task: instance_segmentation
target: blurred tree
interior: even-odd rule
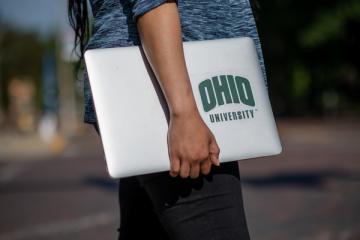
[[[28,32],[30,33],[23,32],[19,32],[7,25],[1,24],[2,37],[0,38],[1,56],[1,68],[0,77],[1,81],[0,90],[2,108],[6,111],[8,110],[9,102],[9,98],[7,90],[8,89],[9,81],[14,78],[28,79],[26,81],[33,81],[36,91],[35,90],[36,98],[36,107],[41,109],[41,104],[42,98],[40,88],[41,88],[42,58],[45,49],[49,47],[49,43],[40,39],[36,33]]]
[[[359,112],[360,95],[359,66],[356,59],[359,52],[360,6],[360,1],[356,0],[308,1],[297,1],[283,0],[271,1],[259,0],[258,19],[259,31],[263,46],[269,81],[269,87],[275,112],[280,115],[305,115],[309,114],[320,115],[329,113],[341,115],[351,109],[350,113]]]

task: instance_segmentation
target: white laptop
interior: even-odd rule
[[[168,152],[167,135],[169,117],[167,105],[159,84],[151,70],[141,46],[122,47],[86,50],[85,59],[105,157],[108,174],[113,178],[119,178],[171,170]],[[251,38],[243,37],[183,42],[186,63],[196,103],[202,118],[215,136],[220,149],[220,162],[234,161],[279,154],[282,150],[267,91],[259,63],[255,46]]]

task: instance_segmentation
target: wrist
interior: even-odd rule
[[[187,101],[182,101],[179,105],[175,106],[172,106],[170,109],[170,116],[173,118],[181,118],[194,116],[197,114],[199,114],[195,101],[193,98],[188,98]]]

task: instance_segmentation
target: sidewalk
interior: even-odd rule
[[[42,139],[39,134],[35,132],[30,134],[22,133],[15,129],[7,128],[0,128],[0,162],[28,162],[40,160],[51,159],[54,157],[65,154],[69,154],[78,151],[78,145],[85,141],[92,129],[87,125],[83,125],[71,139],[67,139],[59,135],[54,137],[51,142],[47,142]]]

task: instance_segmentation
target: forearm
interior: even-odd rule
[[[167,101],[171,114],[175,116],[185,114],[191,114],[197,111],[196,106],[189,79],[184,58],[180,20],[177,7],[173,1],[169,3],[165,3],[154,9],[146,13],[138,18],[137,24],[142,46],[149,62],[158,80]]]

